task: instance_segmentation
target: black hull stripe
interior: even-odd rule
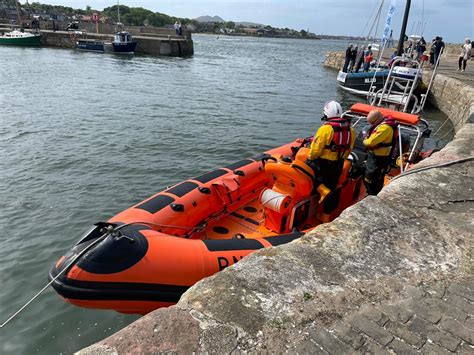
[[[178,302],[181,296],[190,286],[181,286],[157,284],[129,283],[101,282],[95,282],[81,281],[61,278],[52,284],[53,288],[64,298],[82,300],[118,300],[141,301],[172,302]],[[51,273],[49,277],[51,280],[53,276]]]
[[[257,240],[253,239],[227,239],[225,240],[203,240],[202,242],[204,243],[208,250],[212,252],[217,251],[223,251],[246,250],[257,250],[265,247]]]
[[[301,237],[301,236],[305,234],[301,232],[297,232],[289,234],[279,235],[278,235],[270,237],[265,237],[264,239],[268,241],[272,246],[276,246],[288,243],[292,241]]]

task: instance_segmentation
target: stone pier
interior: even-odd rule
[[[160,33],[156,34],[152,33],[143,33],[132,36],[137,42],[137,47],[135,53],[158,56],[172,56],[179,57],[190,56],[194,54],[193,40],[190,33],[184,36],[178,36],[171,32],[168,34]],[[93,40],[108,41],[113,41],[113,34],[82,33],[79,31],[62,31],[42,30],[42,45],[51,47],[68,48],[75,48],[76,40],[85,38]]]
[[[154,311],[117,333],[99,343],[82,350],[79,354],[112,354],[174,352],[183,353],[228,353],[249,352],[319,354],[372,353],[429,354],[474,353],[474,127],[474,90],[470,82],[441,71],[434,88],[434,102],[450,116],[456,128],[456,137],[446,147],[421,163],[423,168],[394,180],[376,197],[369,197],[346,210],[333,222],[319,226],[310,233],[292,243],[254,253],[233,266],[198,283],[186,292],[176,306]]]

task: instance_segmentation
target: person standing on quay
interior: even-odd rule
[[[346,73],[348,70],[349,63],[351,59],[352,55],[352,44],[349,44],[348,48],[346,49],[345,56],[345,60],[344,65],[342,71]]]
[[[434,48],[433,54],[434,56],[433,60],[433,64],[436,68],[439,64],[439,58],[442,53],[443,53],[445,46],[444,42],[442,41],[442,37],[438,37],[438,35],[435,39],[434,43],[432,45]]]
[[[362,45],[358,50],[356,58],[356,63],[354,71],[356,73],[358,73],[364,62],[364,48]]]
[[[419,61],[423,55],[426,50],[426,42],[424,38],[425,37],[421,37],[420,41],[419,39],[416,45],[416,49],[417,55],[416,60]]]
[[[356,62],[357,54],[358,50],[358,46],[356,45],[355,45],[352,50],[351,53],[351,57],[348,69],[349,72],[352,72],[355,66]]]
[[[466,37],[465,42],[461,48],[461,53],[459,58],[458,67],[458,71],[462,70],[464,72],[466,68],[467,62],[471,57],[472,51],[472,44],[470,39]]]

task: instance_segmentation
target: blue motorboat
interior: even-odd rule
[[[76,48],[77,50],[88,51],[99,52],[103,52],[105,51],[105,47],[104,42],[92,40],[81,39],[76,42]]]
[[[114,34],[114,41],[111,43],[112,47],[112,52],[114,53],[133,54],[135,51],[137,44],[137,42],[133,40],[131,34],[125,31],[121,31]]]

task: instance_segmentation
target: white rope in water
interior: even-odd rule
[[[30,304],[38,297],[54,282],[62,275],[65,270],[66,270],[80,257],[94,246],[104,239],[110,234],[107,232],[92,243],[88,246],[82,251],[65,267],[48,283],[37,293],[25,304],[9,318],[5,322],[0,325],[0,329],[4,327],[7,324],[26,308]]]
[[[146,222],[132,222],[119,226],[112,231],[108,231],[100,237],[95,241],[89,245],[83,250],[69,263],[49,282],[38,292],[25,304],[4,322],[0,325],[0,329],[4,327],[36,299],[52,284],[72,265],[81,257],[94,246],[103,240],[114,231],[116,231],[128,226],[135,224],[146,224],[168,228],[172,228],[193,229],[193,227],[181,226],[168,225]]]

